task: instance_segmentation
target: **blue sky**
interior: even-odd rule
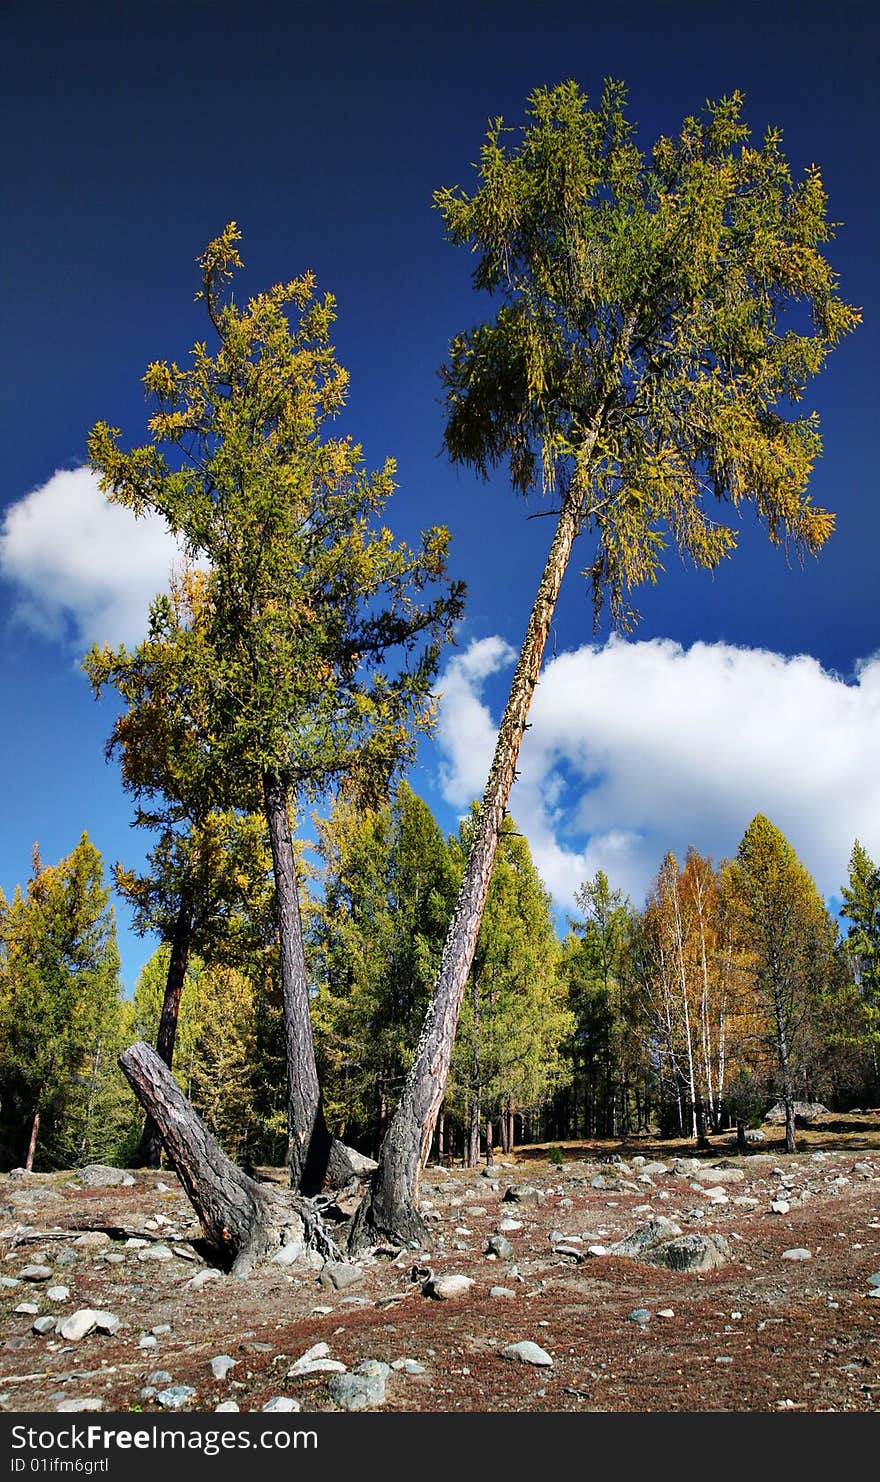
[[[674,556],[660,585],[637,598],[644,620],[627,645],[593,633],[579,550],[565,583],[513,807],[563,912],[580,877],[601,865],[638,898],[667,847],[729,853],[759,807],[786,831],[829,896],[842,879],[853,834],[880,855],[880,663],[876,567],[880,533],[874,450],[878,325],[876,243],[880,239],[875,108],[878,25],[868,4],[636,3],[617,8],[589,3],[321,3],[36,4],[3,9],[4,279],[0,325],[3,364],[0,571],[2,806],[0,884],[7,893],[27,878],[33,841],[50,861],[69,851],[85,827],[107,859],[137,863],[144,842],[129,829],[130,807],[102,753],[113,702],[95,703],[77,664],[88,639],[133,623],[165,555],[161,532],[110,526],[88,502],[85,433],[101,417],[143,441],[146,410],[139,378],[150,359],[184,355],[201,330],[193,258],[230,218],[243,229],[244,293],[311,269],[338,300],[337,349],[352,378],[346,422],[373,466],[394,454],[400,483],[388,519],[402,538],[438,521],[452,529],[451,570],[468,583],[467,615],[444,690],[439,738],[423,748],[412,781],[449,829],[481,781],[550,530],[509,493],[503,473],[486,486],[444,461],[437,372],[450,337],[486,312],[470,285],[468,256],[446,245],[431,193],[443,184],[467,184],[490,116],[517,123],[530,90],[572,76],[592,95],[607,75],[623,77],[645,146],[711,98],[742,87],[753,128],[779,123],[794,170],[819,162],[840,232],[828,255],[866,322],[833,356],[810,396],[821,415],[826,449],[811,486],[815,501],[837,512],[837,532],[817,563],[789,568],[746,514],[738,554],[713,577],[684,570]],[[123,968],[129,987],[152,944],[130,938],[121,910]]]

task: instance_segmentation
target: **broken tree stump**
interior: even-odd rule
[[[235,1275],[247,1276],[257,1262],[292,1240],[315,1247],[326,1258],[341,1259],[340,1252],[324,1228],[320,1214],[311,1200],[290,1190],[259,1184],[243,1172],[224,1152],[178,1086],[167,1066],[150,1046],[140,1041],[119,1055],[119,1064],[142,1106],[159,1129],[167,1155],[182,1183],[210,1243],[226,1256]]]

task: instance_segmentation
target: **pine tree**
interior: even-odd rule
[[[880,870],[859,841],[855,840],[850,860],[848,884],[841,888],[842,907],[839,915],[851,923],[845,945],[852,964],[866,1014],[871,1043],[876,1093],[880,1096],[880,1070],[878,1066],[877,1047],[880,1042]]]
[[[32,1167],[35,1157],[50,1165],[68,1160],[85,1161],[104,1139],[97,1137],[101,1104],[108,1092],[108,1073],[119,1038],[121,1007],[115,921],[99,853],[84,832],[71,854],[53,866],[44,865],[35,846],[32,876],[24,893],[18,888],[11,902],[0,901],[0,1095],[4,1156]]]

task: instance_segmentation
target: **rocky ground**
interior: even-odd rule
[[[351,1267],[289,1250],[242,1282],[212,1266],[186,1198],[172,1173],[106,1171],[0,1176],[0,1407],[7,1411],[297,1410],[478,1411],[877,1410],[880,1394],[880,1112],[826,1119],[803,1135],[801,1152],[786,1158],[776,1128],[744,1156],[721,1138],[697,1158],[688,1145],[651,1142],[563,1146],[561,1164],[539,1149],[525,1149],[510,1163],[483,1170],[429,1168],[422,1185],[430,1239],[421,1251],[380,1251]]]

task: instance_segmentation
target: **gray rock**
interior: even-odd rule
[[[240,1408],[237,1402],[233,1400],[223,1400],[214,1407],[214,1413],[226,1413],[239,1412]],[[270,1401],[267,1406],[262,1407],[266,1409],[273,1403]]]
[[[152,1386],[156,1389],[167,1387],[173,1384],[173,1375],[165,1370],[161,1369],[152,1372],[147,1377],[147,1384]]]
[[[31,1282],[41,1282],[51,1279],[53,1273],[51,1267],[45,1265],[35,1264],[31,1264],[26,1266],[20,1270],[19,1275],[20,1279]]]
[[[880,1287],[880,1272],[871,1274],[867,1279],[868,1285],[872,1287]]]
[[[162,1262],[174,1259],[174,1253],[168,1245],[162,1242],[150,1243],[138,1252],[138,1260],[142,1262],[152,1261],[157,1262]]]
[[[153,1335],[158,1337],[171,1335],[172,1327],[170,1323],[155,1324],[150,1331]]]
[[[65,1302],[70,1296],[70,1289],[64,1285],[54,1285],[48,1289],[46,1294],[49,1300],[53,1302]]]
[[[610,1254],[641,1260],[645,1251],[661,1242],[682,1235],[682,1229],[675,1222],[663,1216],[658,1216],[608,1248]]]
[[[508,1217],[501,1220],[496,1228],[498,1233],[512,1233],[523,1229],[523,1222]]]
[[[5,1290],[12,1290],[20,1285],[20,1279],[6,1276],[0,1276],[0,1291]]]
[[[392,1370],[406,1373],[414,1375],[426,1373],[426,1367],[418,1361],[411,1358],[402,1358],[394,1361],[391,1366]]]
[[[391,1366],[384,1361],[368,1358],[358,1363],[352,1372],[357,1375],[361,1375],[369,1377],[378,1377],[386,1381],[391,1373]]]
[[[808,1249],[802,1248],[791,1248],[782,1252],[782,1259],[792,1261],[802,1261],[812,1259],[812,1253]]]
[[[72,1342],[79,1342],[96,1327],[99,1314],[93,1309],[85,1308],[78,1310],[58,1323],[58,1332],[65,1341]]]
[[[584,1251],[576,1246],[565,1242],[553,1246],[553,1253],[565,1257],[578,1263],[583,1262],[586,1258]]]
[[[73,1241],[74,1246],[80,1249],[99,1249],[108,1246],[111,1242],[110,1236],[105,1231],[85,1231]]]
[[[105,1310],[94,1310],[95,1326],[97,1330],[112,1336],[116,1334],[120,1329],[122,1325],[122,1321],[117,1315]]]
[[[286,1266],[295,1264],[302,1255],[303,1248],[301,1242],[291,1241],[280,1247],[278,1251],[273,1255],[272,1259],[273,1263]]]
[[[505,1202],[532,1204],[536,1205],[541,1202],[541,1194],[537,1188],[527,1185],[512,1185],[507,1188],[503,1197]]]
[[[14,1309],[15,1314],[36,1316],[39,1312],[39,1308],[38,1304],[29,1302],[21,1302]]]
[[[469,1277],[458,1274],[450,1274],[441,1276],[429,1278],[425,1284],[423,1290],[426,1295],[439,1300],[451,1300],[465,1296],[474,1285],[474,1281]]]
[[[342,1374],[347,1372],[347,1367],[343,1362],[327,1357],[308,1360],[299,1360],[287,1373],[287,1377],[301,1377],[311,1374],[319,1373]]]
[[[209,1282],[223,1279],[223,1275],[217,1268],[209,1267],[200,1271],[194,1276],[187,1281],[186,1286],[195,1289],[199,1289]]]
[[[46,1336],[56,1330],[56,1318],[51,1315],[46,1315],[41,1317],[37,1317],[32,1325],[32,1330],[39,1335]]]
[[[274,1396],[262,1406],[262,1412],[301,1412],[300,1402],[288,1396]],[[226,1408],[239,1408],[232,1402],[226,1402]],[[218,1405],[217,1410],[225,1407]]]
[[[731,1250],[727,1241],[722,1235],[693,1233],[662,1242],[648,1250],[642,1258],[650,1264],[681,1271],[706,1271],[718,1268],[731,1260]]]
[[[55,1407],[57,1413],[76,1413],[101,1411],[104,1407],[104,1400],[99,1397],[93,1397],[69,1398],[62,1401]]]
[[[225,1354],[216,1356],[210,1360],[209,1365],[210,1370],[213,1376],[217,1380],[223,1380],[232,1369],[237,1366],[237,1361],[230,1356]]]
[[[822,1115],[828,1115],[828,1108],[821,1103],[817,1102],[795,1101],[793,1107],[796,1120],[807,1122],[811,1121]],[[786,1117],[784,1102],[779,1102],[764,1116],[764,1122],[774,1125],[780,1125],[785,1123]]]
[[[501,1285],[491,1286],[489,1293],[490,1298],[514,1298],[516,1294],[513,1289]]]
[[[77,1251],[70,1247],[63,1247],[56,1252],[55,1261],[56,1266],[63,1267],[73,1266],[79,1263],[80,1257]]]
[[[89,1164],[82,1168],[78,1174],[79,1182],[86,1187],[110,1187],[124,1185],[128,1180],[129,1186],[135,1182],[125,1170],[108,1165],[98,1164]]]
[[[344,1291],[361,1282],[364,1276],[364,1267],[346,1262],[333,1262],[327,1261],[322,1267],[319,1283],[323,1288],[332,1288],[339,1291]]]
[[[650,1320],[651,1314],[648,1309],[638,1308],[631,1311],[627,1316],[627,1320],[641,1325],[647,1324]]]
[[[138,1392],[138,1400],[145,1401],[154,1399],[156,1394],[156,1389],[154,1386],[144,1385]]]
[[[21,1181],[33,1177],[32,1172],[22,1167],[17,1167],[10,1170],[8,1176],[11,1181]]]
[[[504,1234],[496,1234],[489,1238],[487,1245],[487,1253],[495,1255],[499,1259],[505,1260],[512,1258],[514,1252],[511,1244]]]
[[[332,1375],[328,1385],[329,1393],[336,1404],[346,1411],[360,1411],[379,1407],[384,1403],[386,1387],[385,1378],[377,1374],[345,1373]]]
[[[525,1340],[509,1345],[501,1350],[501,1356],[509,1360],[524,1363],[535,1366],[546,1367],[553,1365],[553,1359],[545,1350],[533,1342]]]
[[[191,1399],[196,1396],[196,1388],[186,1385],[174,1385],[158,1392],[155,1397],[157,1403],[168,1409],[181,1409]]]
[[[790,1206],[786,1200],[782,1199],[772,1200],[770,1207],[771,1211],[778,1214],[785,1214],[789,1212]]]

